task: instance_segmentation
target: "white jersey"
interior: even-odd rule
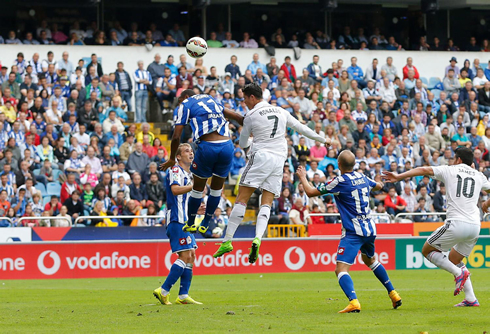
[[[288,127],[289,127],[311,139],[325,143],[326,139],[298,121],[287,111],[282,108],[271,105],[265,101],[261,101],[251,110],[245,115],[239,143],[242,148],[250,147],[249,138],[253,134],[253,140],[249,155],[259,151],[267,151],[274,154],[282,156],[286,161],[288,153],[287,141],[285,137]]]
[[[465,164],[458,164],[460,165],[432,167],[434,174],[434,178],[445,183],[447,203],[448,207],[446,221],[462,221],[477,225],[481,225],[480,212],[478,205],[481,190],[490,190],[490,183],[486,177],[480,172]]]

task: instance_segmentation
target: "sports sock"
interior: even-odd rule
[[[375,261],[369,268],[371,269],[380,282],[384,285],[388,292],[389,293],[394,290],[394,288],[385,269],[383,265],[377,261]]]
[[[428,254],[427,259],[438,267],[447,271],[454,275],[455,277],[460,275],[461,273],[461,269],[459,268],[449,260],[447,256],[446,256],[440,252],[436,251],[432,251],[432,252]]]
[[[197,213],[198,210],[202,202],[203,192],[195,191],[197,190],[193,190],[190,192],[190,196],[188,200],[188,208],[187,206],[188,214],[188,220],[187,225],[189,226],[193,226]]]
[[[166,291],[164,291],[164,295],[167,295],[172,287],[182,275],[186,266],[185,262],[179,259],[177,259],[172,266],[171,265],[170,271],[165,281],[162,286],[162,289]]]
[[[241,223],[243,220],[246,209],[246,204],[237,202],[234,206],[230,215],[228,223],[226,230],[226,233],[224,238],[224,242],[228,241],[232,239],[238,227]]]
[[[222,189],[216,190],[211,189],[209,195],[207,199],[206,205],[205,216],[202,222],[201,221],[201,226],[207,227],[209,226],[209,222],[214,215],[215,211],[219,204],[221,199],[221,195]]]
[[[191,283],[193,274],[192,269],[193,271],[193,264],[187,264],[185,268],[181,277],[180,284],[179,297],[180,299],[184,299],[188,297],[188,293],[190,288]]]
[[[473,302],[477,299],[474,293],[474,291],[472,285],[471,279],[472,278],[468,277],[463,290],[465,294],[465,299],[469,302]],[[460,268],[461,268],[465,265],[463,263],[459,263],[457,266]]]
[[[341,272],[338,274],[338,278],[339,284],[343,291],[349,300],[350,301],[357,298],[354,288],[354,285],[352,279],[349,274],[348,272]]]
[[[260,208],[257,218],[256,229],[256,238],[262,239],[263,236],[267,227],[270,216],[271,207],[268,205],[262,205]]]

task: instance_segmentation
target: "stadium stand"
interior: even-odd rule
[[[157,171],[157,166],[168,158],[173,111],[183,90],[189,88],[196,92],[209,94],[228,107],[245,114],[247,110],[241,89],[246,83],[255,82],[261,85],[266,100],[287,110],[302,123],[340,143],[326,148],[291,131],[288,136],[290,153],[284,167],[282,195],[274,202],[270,224],[302,226],[293,230],[283,228],[285,235],[305,235],[309,224],[335,224],[339,217],[314,215],[320,213],[338,213],[333,196],[308,199],[294,173],[299,164],[307,167],[309,180],[315,185],[331,180],[338,173],[336,157],[343,150],[351,150],[356,156],[356,169],[379,182],[382,170],[403,171],[419,166],[451,165],[454,161],[454,150],[459,146],[471,147],[475,153],[475,167],[490,177],[490,72],[481,53],[472,62],[450,45],[446,47],[432,46],[423,41],[410,54],[398,51],[404,49],[391,37],[387,38],[375,29],[369,40],[361,34],[353,38],[347,28],[336,40],[320,33],[285,38],[280,28],[272,36],[270,45],[263,36],[256,41],[245,32],[241,41],[234,40],[231,33],[210,33],[209,48],[222,48],[217,54],[220,60],[232,58],[229,64],[206,58],[190,63],[181,49],[166,48],[182,46],[187,37],[177,25],[165,35],[159,30],[127,31],[119,24],[108,31],[82,30],[76,27],[64,32],[43,25],[33,32],[25,31],[23,41],[12,30],[0,43],[17,45],[0,46],[6,52],[1,54],[0,133],[0,216],[9,218],[14,226],[63,226],[62,219],[27,219],[17,223],[20,217],[69,216],[73,219],[95,213],[109,217],[99,221],[78,220],[76,226],[143,226],[164,224],[165,217],[164,172]],[[370,195],[372,210],[382,216],[407,214],[406,218],[419,222],[433,222],[441,218],[430,213],[446,211],[445,186],[428,178],[417,178],[394,185],[387,183],[383,189]],[[233,166],[220,205],[222,216],[216,216],[211,226],[224,229],[234,199],[235,187],[247,163],[246,153],[236,144]],[[109,46],[124,48],[120,45],[145,47],[145,60],[152,55],[153,63],[132,61],[135,56],[113,51]],[[467,51],[490,51],[486,39],[479,44],[471,39]],[[245,221],[254,219],[258,193],[249,204]],[[144,215],[159,215],[159,219],[118,219],[117,215]],[[441,51],[447,66],[438,64],[427,50]],[[230,122],[235,143],[240,136],[240,125]],[[413,57],[432,57],[430,63],[415,62]],[[186,130],[181,141],[189,141],[192,135]],[[149,181],[153,172],[159,176],[156,182]],[[75,64],[71,53],[81,56]],[[281,62],[276,54],[288,54]],[[269,236],[278,236],[277,229],[269,232]],[[45,44],[35,48],[23,44]],[[17,57],[9,56],[14,46]],[[119,55],[106,61],[108,54]]]

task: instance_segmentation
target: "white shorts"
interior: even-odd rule
[[[452,247],[459,253],[464,256],[469,256],[478,239],[480,231],[480,225],[473,224],[461,221],[446,221],[444,225],[435,230],[427,240],[428,244],[437,249],[444,252],[451,250]]]
[[[281,192],[282,179],[285,160],[284,157],[264,151],[257,151],[252,154],[240,180],[240,186],[245,186],[269,191],[275,195],[275,197],[279,197]]]

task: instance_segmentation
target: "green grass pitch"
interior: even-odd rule
[[[347,302],[332,272],[314,273],[227,275],[217,276],[194,276],[190,295],[205,305],[159,305],[152,295],[152,290],[159,286],[162,278],[144,278],[0,281],[0,332],[5,333],[221,333],[294,333],[299,332],[322,333],[455,333],[481,333],[490,332],[490,269],[472,270],[473,283],[481,308],[454,308],[453,305],[462,300],[462,296],[453,297],[454,285],[450,274],[439,270],[405,270],[388,272],[403,300],[403,307],[394,311],[386,292],[371,272],[351,272],[363,311],[358,314],[338,314],[337,311],[345,307]],[[178,291],[178,282],[171,293],[171,300],[175,301]]]

